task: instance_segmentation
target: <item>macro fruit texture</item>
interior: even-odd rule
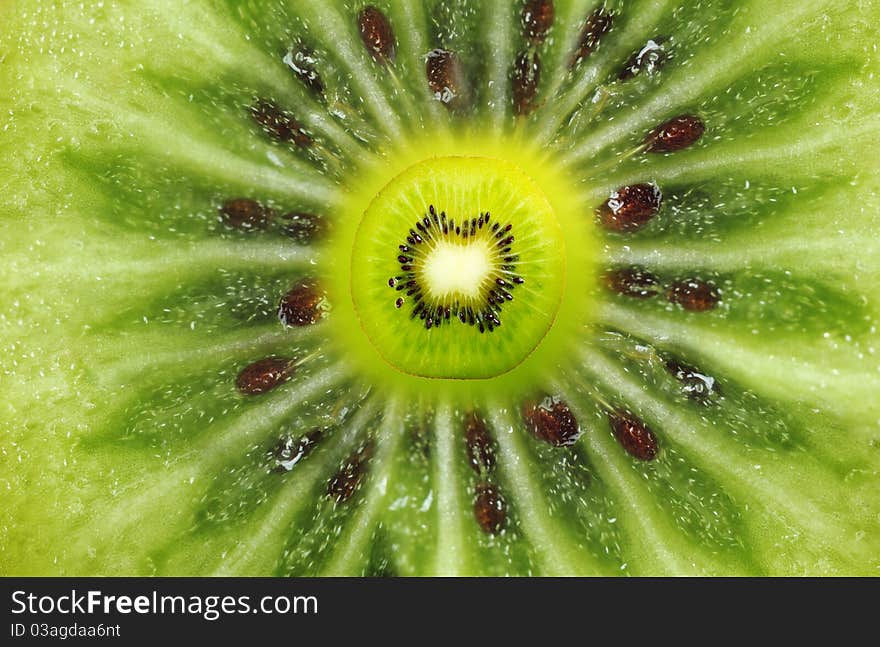
[[[0,570],[3,574],[492,575],[879,574],[880,567],[880,236],[877,3],[852,1],[306,0],[90,2],[19,0],[0,7],[0,490]]]

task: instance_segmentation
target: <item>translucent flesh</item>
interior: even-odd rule
[[[0,387],[0,571],[4,574],[877,574],[880,569],[880,335],[880,199],[878,193],[877,7],[869,2],[608,1],[616,22],[597,50],[569,75],[566,62],[594,2],[557,0],[557,21],[543,48],[536,109],[526,120],[513,118],[508,72],[522,41],[518,3],[500,0],[374,2],[388,14],[399,40],[393,74],[371,61],[356,31],[358,3],[297,1],[76,3],[20,0],[0,6]],[[579,180],[549,196],[567,203],[570,221],[587,217],[619,185],[655,181],[665,196],[661,213],[637,233],[604,235],[598,248],[581,250],[604,266],[643,265],[665,282],[696,275],[722,287],[722,305],[711,312],[689,313],[661,298],[636,300],[586,286],[593,308],[563,307],[549,343],[553,354],[529,370],[535,385],[566,400],[584,432],[572,447],[552,447],[527,433],[520,414],[521,384],[502,381],[483,391],[432,391],[361,368],[364,351],[336,314],[309,328],[282,329],[275,315],[277,300],[298,278],[320,272],[332,290],[342,242],[338,235],[323,246],[299,246],[277,232],[231,232],[218,223],[217,208],[228,197],[251,197],[284,211],[316,211],[344,229],[352,216],[351,176],[378,177],[409,161],[381,155],[402,146],[418,158],[426,141],[443,148],[471,127],[501,152],[522,141]],[[508,505],[505,531],[494,536],[480,530],[471,507],[478,477],[469,467],[464,438],[465,413],[475,406],[484,414],[498,456],[493,478]],[[332,161],[322,167],[299,150],[272,142],[248,117],[254,97],[269,97],[292,109]],[[468,106],[451,111],[434,100],[425,81],[424,54],[437,46],[459,52],[470,88]],[[667,155],[631,154],[651,127],[685,111],[702,115],[708,132],[693,148]],[[241,367],[273,353],[308,358],[288,383],[258,398],[243,398],[232,387]],[[602,403],[626,407],[655,430],[662,453],[648,464],[626,455],[611,433]],[[327,481],[369,436],[377,446],[361,488],[340,505],[326,495]],[[281,58],[300,39],[316,51],[335,115],[293,77]],[[658,34],[671,38],[673,56],[656,74],[615,81],[623,60]],[[325,428],[318,447],[289,473],[277,474],[267,456],[280,436]],[[720,395],[706,404],[687,397],[662,362],[669,354],[697,366],[720,384]]]

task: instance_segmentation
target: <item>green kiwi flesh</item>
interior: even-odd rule
[[[373,0],[330,0],[79,3],[23,0],[0,5],[0,386],[0,573],[7,575],[877,575],[880,570],[880,231],[877,7],[867,2],[556,0],[547,25],[520,0]],[[504,337],[509,321],[483,339],[512,340],[513,349],[477,346],[456,357],[426,343],[427,335],[468,345],[481,336],[468,326],[425,329],[396,308],[384,262],[394,265],[399,238],[352,242],[381,189],[423,160],[457,156],[499,159],[494,170],[476,169],[466,180],[480,183],[507,163],[522,171],[552,205],[552,217],[513,223],[534,239],[522,276],[546,285],[539,298],[512,293],[531,335]],[[364,258],[374,243],[391,252],[378,264]]]
[[[387,362],[405,373],[438,378],[461,379],[489,378],[514,368],[535,349],[555,320],[565,280],[564,236],[548,199],[523,171],[498,159],[469,157],[432,158],[407,170],[382,189],[366,210],[353,245],[351,294],[362,325]]]

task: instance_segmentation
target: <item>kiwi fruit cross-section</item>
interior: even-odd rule
[[[538,186],[519,169],[497,159],[468,157],[431,158],[405,171],[383,188],[365,212],[354,241],[351,260],[351,294],[363,329],[387,362],[404,373],[447,379],[490,378],[518,366],[538,345],[555,320],[565,282],[565,240],[550,203]]]
[[[880,249],[878,7],[870,2],[723,0],[219,0],[80,3],[22,0],[0,6],[0,387],[0,573],[7,575],[878,575],[880,568]]]

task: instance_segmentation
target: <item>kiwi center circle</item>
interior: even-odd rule
[[[371,344],[387,363],[404,374],[441,379],[487,379],[506,373],[522,363],[540,344],[556,320],[565,285],[565,240],[551,202],[536,182],[517,165],[501,159],[485,157],[447,156],[426,158],[399,173],[380,189],[363,213],[352,244],[350,269],[352,302],[359,321]]]
[[[440,243],[426,255],[422,274],[429,296],[439,300],[444,299],[470,299],[478,297],[485,283],[491,280],[492,260],[491,250],[488,245],[476,243],[460,245],[449,243]]]

